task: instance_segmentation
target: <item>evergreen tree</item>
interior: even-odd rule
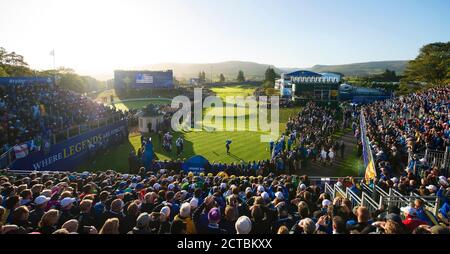
[[[244,82],[245,80],[244,72],[241,70],[239,70],[237,77],[237,81],[240,82]]]

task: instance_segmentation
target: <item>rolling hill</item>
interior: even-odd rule
[[[393,70],[398,74],[402,74],[404,71],[408,62],[409,61],[373,61],[375,62],[354,63],[350,64],[334,65],[316,65],[310,68],[279,68],[280,71],[285,72],[291,72],[299,70],[308,70],[316,72],[338,72],[343,74],[346,76],[366,76],[375,74],[379,74],[385,71],[386,69]]]
[[[155,70],[161,70],[172,69],[174,72],[174,76],[180,79],[187,79],[197,77],[200,71],[204,71],[207,79],[211,79],[211,71],[214,80],[218,80],[220,73],[224,73],[223,74],[227,80],[232,80],[236,79],[239,70],[243,70],[246,78],[250,80],[261,80],[264,78],[264,74],[269,65],[270,64],[261,64],[252,62],[236,61],[225,61],[227,62],[211,63],[202,63],[198,64],[186,63],[167,63],[155,64],[141,67],[142,69]]]
[[[342,73],[346,76],[366,76],[376,74],[383,73],[386,69],[393,70],[398,74],[402,74],[404,71],[408,62],[409,61],[376,61],[378,62],[355,63],[351,64],[337,65],[316,65],[308,69],[315,72],[337,72]]]
[[[180,80],[184,79],[187,80],[198,76],[199,71],[205,71],[206,77],[209,81],[212,71],[213,80],[218,81],[220,73],[223,73],[227,81],[234,81],[236,78],[239,70],[243,70],[245,75],[246,79],[258,81],[264,79],[264,74],[268,66],[272,66],[278,74],[285,72],[290,72],[298,70],[309,70],[317,72],[337,72],[342,73],[347,76],[364,76],[382,73],[386,69],[394,70],[398,74],[402,74],[406,67],[408,61],[383,61],[334,65],[318,65],[308,68],[286,68],[278,67],[268,64],[262,64],[253,62],[237,61],[225,61],[227,62],[211,63],[164,63],[148,65],[129,69],[144,70],[163,70],[172,69],[176,78]],[[104,80],[112,78],[112,73],[96,77]]]

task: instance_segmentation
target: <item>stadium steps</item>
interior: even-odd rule
[[[300,174],[313,175],[318,175],[331,177],[333,176],[340,175],[339,172],[340,169],[350,166],[345,161],[346,158],[352,154],[355,150],[357,145],[356,140],[353,135],[353,133],[351,130],[346,132],[337,140],[343,140],[345,145],[344,159],[340,157],[340,152],[338,151],[334,161],[333,165],[325,165],[318,161],[311,161],[307,166],[300,170]]]

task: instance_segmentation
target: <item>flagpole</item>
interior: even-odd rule
[[[56,66],[55,55],[55,51],[53,48],[53,59],[54,73],[54,84],[56,87]]]

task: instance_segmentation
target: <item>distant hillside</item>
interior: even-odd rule
[[[404,71],[408,62],[409,61],[379,61],[375,62],[357,63],[352,64],[336,65],[316,65],[308,69],[315,72],[337,72],[342,73],[346,76],[366,76],[376,74],[383,73],[386,69],[393,70],[398,74],[402,74]]]
[[[214,80],[218,80],[220,73],[223,73],[226,79],[230,81],[236,79],[239,70],[243,70],[246,79],[255,80],[260,80],[264,79],[264,74],[269,65],[270,64],[261,64],[252,62],[234,61],[226,61],[228,62],[210,63],[199,64],[179,63],[167,63],[155,64],[141,67],[142,69],[155,70],[161,70],[172,69],[174,72],[174,76],[180,79],[182,78],[187,79],[197,77],[200,71],[204,71],[207,79],[211,79],[211,72],[212,72]]]
[[[198,64],[186,63],[164,63],[148,65],[136,68],[142,70],[163,70],[172,69],[176,78],[180,80],[183,79],[187,80],[198,76],[199,71],[204,71],[208,80],[211,78],[211,71],[213,75],[213,80],[218,81],[220,73],[223,73],[227,81],[234,81],[236,78],[239,70],[243,70],[246,79],[251,80],[259,81],[264,79],[264,74],[268,66],[272,66],[278,74],[285,72],[290,72],[298,70],[309,70],[317,72],[337,72],[342,73],[347,76],[365,76],[382,73],[387,69],[396,71],[397,74],[402,74],[408,61],[386,61],[358,63],[339,65],[316,65],[310,68],[279,68],[269,64],[261,64],[253,62],[235,61],[225,61],[227,62],[211,63],[202,63]]]

